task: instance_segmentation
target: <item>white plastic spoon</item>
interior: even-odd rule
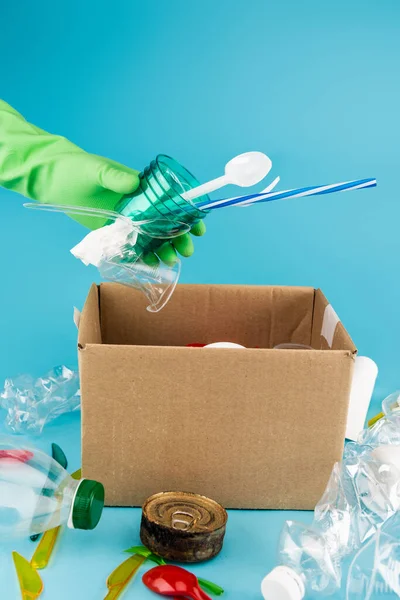
[[[203,195],[208,194],[229,184],[233,184],[242,187],[250,187],[260,182],[269,172],[272,166],[272,162],[268,156],[260,152],[254,151],[241,154],[235,157],[228,162],[225,167],[225,175],[205,183],[185,192],[182,196],[187,200],[193,200]]]

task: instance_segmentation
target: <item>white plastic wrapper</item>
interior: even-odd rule
[[[137,239],[137,233],[132,222],[126,219],[118,219],[113,223],[93,231],[84,237],[78,245],[71,249],[71,253],[82,261],[87,266],[90,264],[99,267],[101,263],[117,256],[121,253],[122,257],[122,249],[128,244],[134,246]]]
[[[44,376],[36,379],[30,375],[22,375],[14,379],[6,379],[3,391],[0,395],[0,407],[7,411],[5,422],[7,429],[16,434],[40,434],[45,425],[64,413],[80,410],[80,392],[78,372],[71,370],[65,366],[57,366]]]

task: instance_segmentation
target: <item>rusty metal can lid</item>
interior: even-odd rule
[[[222,547],[227,519],[227,513],[223,507],[215,501],[207,497],[191,493],[181,492],[164,492],[152,496],[144,502],[142,515],[141,534],[142,542],[153,552],[170,560],[186,562],[197,562],[208,559],[218,554]]]

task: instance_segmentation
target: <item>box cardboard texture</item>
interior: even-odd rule
[[[269,509],[312,509],[324,490],[334,462],[340,460],[343,449],[350,388],[356,349],[341,323],[337,323],[331,349],[321,333],[325,309],[328,303],[321,291],[303,287],[282,287],[179,285],[166,308],[156,314],[147,312],[141,293],[122,285],[106,283],[91,288],[80,322],[78,343],[82,398],[82,462],[84,476],[102,481],[106,489],[106,504],[113,506],[140,506],[148,496],[161,491],[189,491],[209,496],[228,508]],[[208,349],[186,347],[192,343],[210,343],[216,341],[234,341],[247,349]],[[275,345],[287,342],[312,345],[314,350],[273,349]]]

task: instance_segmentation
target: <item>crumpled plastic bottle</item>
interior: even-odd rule
[[[400,597],[400,514],[398,510],[377,532],[369,541],[362,546],[353,559],[348,574],[346,588],[346,600],[372,600],[378,598],[385,600],[393,600]]]
[[[37,379],[30,375],[22,375],[14,379],[6,379],[3,391],[0,395],[0,407],[7,411],[5,422],[8,431],[19,434],[40,434],[46,424],[62,414],[80,409],[80,397],[79,376],[77,371],[72,370],[65,366],[56,366],[44,376]]]
[[[327,487],[315,509],[313,523],[309,526],[291,520],[286,523],[281,535],[279,549],[280,564],[265,577],[262,584],[262,592],[265,600],[301,600],[305,597],[330,595],[340,588],[342,577],[341,566],[344,558],[357,550],[381,528],[400,508],[400,405],[392,400],[400,394],[397,392],[384,401],[385,418],[377,422],[375,426],[362,432],[357,443],[349,443],[346,447],[342,461],[335,464]]]

